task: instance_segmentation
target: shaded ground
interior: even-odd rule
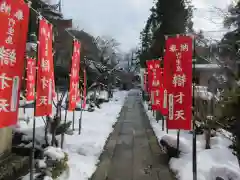
[[[131,91],[123,107],[118,121],[113,132],[110,137],[105,147],[105,150],[101,156],[99,165],[95,173],[92,178],[92,180],[172,180],[174,179],[168,167],[168,163],[164,154],[162,154],[156,138],[150,126],[148,118],[144,110],[141,102],[141,98],[138,91]]]

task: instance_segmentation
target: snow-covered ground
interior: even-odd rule
[[[240,180],[240,170],[238,162],[236,157],[232,153],[231,149],[227,146],[231,145],[231,141],[223,135],[218,132],[216,136],[211,138],[211,149],[205,149],[205,144],[204,135],[197,135],[197,180],[216,180],[216,177],[220,177],[226,180]],[[192,171],[192,135],[187,131],[180,131],[180,149],[181,153],[179,158],[171,158],[169,164],[172,171],[176,173],[178,180],[193,180]],[[172,147],[176,147],[177,141],[177,131],[173,130],[169,130],[169,132],[167,135],[166,131],[162,131],[162,122],[157,123],[151,111],[148,110],[148,105],[144,103],[145,109],[147,113],[150,120],[151,125],[159,141],[162,139],[166,140]]]
[[[76,131],[75,134],[70,136],[66,134],[65,141],[64,150],[69,154],[69,158],[70,174],[69,180],[86,180],[91,177],[96,169],[96,164],[98,163],[98,159],[102,151],[106,141],[109,135],[113,130],[113,124],[115,124],[118,115],[124,102],[125,98],[127,94],[124,90],[120,92],[115,92],[113,100],[108,103],[102,104],[101,109],[97,109],[93,112],[90,113],[86,112],[83,113],[82,131],[80,137]],[[76,128],[78,124],[76,121]]]
[[[73,135],[65,135],[64,142],[64,152],[68,153],[69,157],[69,168],[70,166],[69,180],[86,180],[91,177],[95,170],[97,165],[100,154],[101,154],[106,141],[109,135],[113,130],[113,126],[117,120],[118,115],[128,93],[127,91],[115,91],[112,99],[108,103],[104,103],[101,105],[101,109],[96,108],[94,112],[83,111],[82,118],[82,126],[81,133],[82,134],[78,135],[78,120],[80,116],[80,111],[75,111],[75,130]],[[27,125],[27,123],[23,121],[19,121],[17,129],[25,132],[28,136],[32,136],[32,128],[33,122],[31,117]],[[45,126],[44,120],[41,118],[36,118],[36,138],[44,140],[44,131],[43,127]],[[19,117],[26,118],[26,116],[33,117],[33,109],[28,109],[26,109],[26,115],[23,114],[23,110],[21,108],[19,112]],[[72,120],[73,112],[68,112],[67,116],[67,120],[70,121]],[[62,114],[63,119],[66,113],[63,109]]]

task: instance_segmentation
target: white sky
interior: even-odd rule
[[[133,47],[137,46],[139,42],[140,31],[142,30],[148,17],[150,13],[149,9],[152,7],[153,3],[151,0],[62,0],[63,4],[63,12],[66,18],[73,18],[74,22],[78,27],[79,29],[83,29],[93,35],[96,36],[108,35],[113,37],[121,43],[121,50],[126,51]],[[223,29],[221,24],[222,20],[221,18],[217,17],[218,13],[210,13],[209,11],[214,9],[214,7],[222,8],[226,8],[231,0],[192,0],[194,5],[197,9],[194,14],[194,28],[199,30],[200,29],[208,31]],[[215,38],[220,38],[220,33],[210,32],[206,35]],[[217,24],[212,22],[219,22]]]

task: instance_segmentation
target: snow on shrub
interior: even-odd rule
[[[60,160],[64,159],[65,155],[61,148],[58,148],[50,146],[48,147],[44,150],[44,155],[49,157],[54,160]]]
[[[167,134],[163,136],[162,139],[162,140],[166,142],[169,146],[174,148],[177,149],[177,136],[175,135],[169,135]],[[183,153],[187,153],[191,152],[191,147],[189,146],[189,142],[184,138],[180,137],[179,142],[179,151]]]
[[[53,180],[53,178],[49,176],[45,176],[43,180]]]

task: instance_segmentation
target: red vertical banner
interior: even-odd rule
[[[169,108],[168,107],[168,94],[170,93],[171,87],[171,79],[174,73],[175,60],[173,59],[175,58],[173,53],[171,53],[170,48],[171,44],[174,44],[176,39],[175,37],[170,37],[166,40],[165,47],[166,45],[166,49],[164,57],[164,63],[163,78],[164,76],[163,85],[163,115],[168,115]]]
[[[152,108],[154,110],[161,110],[162,104],[161,91],[160,93],[161,87],[161,74],[162,76],[160,65],[160,60],[150,60],[152,61],[147,61],[148,71],[148,84],[150,96]]]
[[[144,88],[143,86],[144,89],[142,90],[147,91],[147,71],[145,69],[144,76]]]
[[[162,69],[161,94],[162,95],[161,98],[162,98],[162,108],[161,108],[161,113],[162,113],[162,115],[167,116],[168,113],[168,93],[167,93],[167,89],[165,84],[165,74],[168,75],[165,71],[165,68]],[[166,73],[164,74],[164,72]]]
[[[36,100],[36,112],[35,116],[41,116],[50,115],[52,112],[52,103],[54,90],[53,89],[53,81],[54,83],[53,74],[53,64],[52,43],[52,25],[47,22],[46,20],[42,19],[41,19],[39,23],[39,36],[38,57],[38,64],[37,79]]]
[[[28,26],[29,14],[29,8],[27,4],[22,0],[14,1],[10,0],[0,1],[0,20],[1,24],[0,33],[0,92],[0,117],[1,115],[0,124],[0,128],[10,126],[16,124],[17,120],[19,101],[21,82],[23,74],[24,64],[24,59],[26,43]]]
[[[52,71],[52,78],[51,76],[52,82],[52,96],[54,99],[57,95],[55,87],[55,82],[54,69],[54,65],[52,62],[52,68],[53,66]]]
[[[153,75],[152,85],[151,92],[152,108],[152,110],[155,110],[160,111],[162,107],[162,100],[161,95],[162,97],[161,91],[160,74],[161,74],[160,69],[161,68],[156,68],[155,70],[154,68]]]
[[[163,71],[164,71],[163,68],[160,68],[159,77],[160,84],[159,88],[159,92],[160,96],[159,95],[159,100],[161,104],[159,107],[159,109],[162,115],[166,115],[167,113],[166,109],[168,108],[164,108],[164,86]]]
[[[164,61],[163,76],[163,99],[162,114],[165,116],[169,115],[168,114],[168,92],[169,94],[168,90],[170,79],[173,74],[171,66],[173,63],[172,64],[173,56],[172,58],[170,53],[166,50],[163,60]],[[173,38],[168,38],[170,39],[167,39],[166,43],[166,47],[168,47],[171,39]]]
[[[85,108],[86,106],[86,100],[87,96],[86,98],[87,94],[87,90],[86,92],[87,84],[87,76],[85,68],[84,70],[84,81],[83,94],[83,104],[82,108]]]
[[[68,110],[71,111],[75,110],[78,98],[79,92],[79,83],[80,77],[79,79],[80,61],[80,43],[76,40],[74,40],[73,45],[72,65],[71,70],[70,80],[69,97],[69,103]]]
[[[148,74],[147,79],[147,89],[148,93],[150,93],[152,86],[153,73],[154,65],[154,60],[149,60],[146,62],[147,66],[147,76]],[[152,95],[150,94],[149,94],[150,96]]]
[[[28,57],[27,58],[27,70],[26,87],[26,99],[27,101],[31,101],[35,100],[35,84],[36,68],[36,59]]]
[[[168,129],[176,129],[191,130],[192,126],[192,48],[193,44],[192,42],[192,38],[188,36],[180,36],[174,38],[168,39],[166,45],[168,56],[172,58],[172,61],[170,61],[170,71],[173,74],[169,74],[169,80],[167,90],[168,88],[168,110],[169,108],[168,117]]]

